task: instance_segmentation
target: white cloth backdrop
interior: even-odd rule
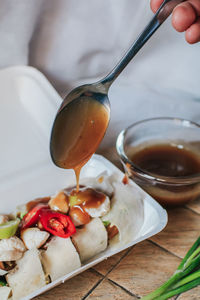
[[[106,74],[115,64],[129,47],[153,14],[149,7],[149,0],[0,0],[0,68],[15,65],[31,65],[43,72],[61,95],[65,94],[73,87],[88,82],[92,82]],[[170,19],[168,19],[134,59],[110,89],[110,98],[112,106],[112,116],[110,126],[103,145],[112,145],[118,132],[125,126],[129,125],[135,121],[144,118],[163,115],[178,116],[200,121],[200,44],[192,45],[187,44],[184,39],[184,34],[177,33],[170,25]]]

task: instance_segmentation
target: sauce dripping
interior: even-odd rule
[[[79,190],[79,183],[81,168],[83,167],[79,166],[75,168],[74,169],[76,180],[76,191],[78,194]]]
[[[108,125],[109,119],[109,109],[99,102],[91,99],[87,96],[83,96],[81,101],[74,100],[71,102],[58,113],[52,132],[51,141],[51,150],[52,158],[57,166],[66,169],[73,169],[75,172],[77,184],[77,193],[79,190],[79,177],[81,169],[91,157],[96,150],[104,135]]]
[[[122,182],[125,186],[126,185],[129,183],[129,179],[127,174],[125,174],[122,180]]]

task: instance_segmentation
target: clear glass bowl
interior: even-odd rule
[[[121,132],[117,139],[116,148],[124,167],[125,171],[131,178],[154,198],[164,206],[171,206],[184,204],[200,196],[200,126],[193,122],[187,120],[175,118],[163,117],[165,118],[157,118],[147,119],[133,124]],[[159,168],[155,171],[141,166],[134,158],[139,152],[143,151],[143,159],[145,162],[150,148],[154,146],[163,148],[168,146],[174,147],[177,153],[176,158],[181,161],[183,151],[191,154],[192,161],[190,161],[190,157],[184,157],[184,165],[186,169],[191,167],[192,164],[195,170],[188,172],[183,172],[183,175],[177,173],[176,175],[168,173],[159,172]],[[165,167],[172,163],[169,153],[165,153]],[[182,166],[176,165],[176,169],[181,169]],[[144,150],[147,150],[145,158]],[[160,167],[161,170],[163,166]]]

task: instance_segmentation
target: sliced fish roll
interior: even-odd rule
[[[83,262],[89,259],[99,253],[103,251],[107,248],[108,238],[107,232],[102,222],[99,218],[93,218],[89,223],[85,225],[81,228],[77,228],[77,232],[72,236],[72,240],[79,253],[81,261],[82,262]]]
[[[124,245],[134,240],[137,236],[142,227],[144,220],[144,213],[143,198],[142,194],[137,191],[134,186],[130,184],[125,185],[122,183],[118,182],[113,184],[114,188],[114,195],[111,201],[111,209],[109,213],[102,218],[103,221],[109,223],[111,227],[115,225],[118,230],[119,234],[117,234],[114,238],[109,241],[110,246],[114,248],[120,245]]]
[[[50,275],[52,281],[53,281],[73,271],[81,266],[81,264],[79,256],[70,238],[63,238],[55,236],[54,236],[48,244],[47,250],[42,253],[42,261],[45,271],[46,275]]]
[[[40,254],[38,250],[34,249],[35,250],[30,250],[26,251],[21,259],[17,261],[17,265],[15,269],[13,269],[7,276],[6,274],[6,279],[8,283],[12,290],[13,297],[12,298],[13,300],[17,300],[21,299],[36,290],[42,287],[46,284],[45,277],[42,267],[40,259]]]

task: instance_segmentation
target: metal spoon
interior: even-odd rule
[[[96,150],[106,131],[109,122],[110,114],[110,105],[107,93],[111,85],[131,60],[159,27],[167,18],[171,13],[176,5],[184,1],[182,0],[165,0],[149,23],[121,60],[107,76],[96,83],[83,85],[72,90],[64,100],[57,114],[53,125],[50,142],[50,151],[52,159],[57,166],[63,168],[80,169],[89,159]]]

